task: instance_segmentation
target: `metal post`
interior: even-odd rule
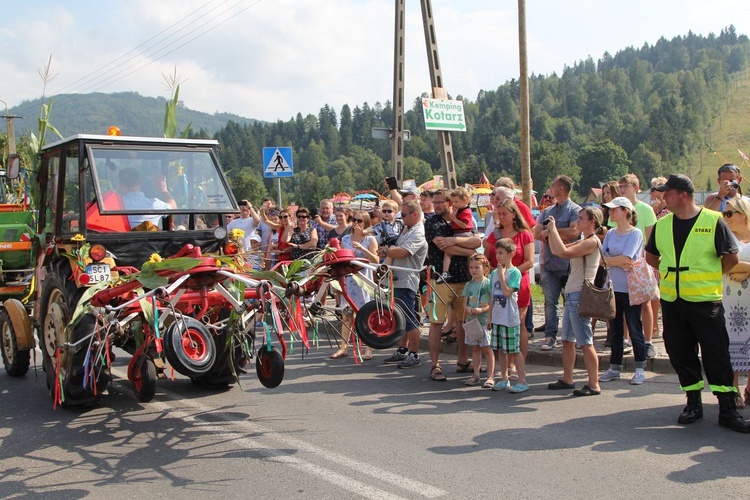
[[[280,183],[281,178],[277,176],[277,187],[278,203],[278,207],[280,211],[283,207],[282,208],[281,188],[281,181]]]
[[[433,94],[433,98],[442,98],[437,94],[443,90],[443,82],[438,50],[431,4],[431,0],[421,0],[421,7],[428,59],[428,63]],[[440,159],[444,177],[444,186],[452,190],[456,188],[457,184],[450,133],[446,131],[437,131],[439,146],[440,144]]]
[[[521,169],[522,191],[523,199],[526,204],[531,206],[531,175],[530,152],[530,122],[528,69],[526,35],[526,11],[525,0],[518,0],[519,49],[520,69],[520,95],[521,139]]]
[[[1,100],[0,101],[5,107],[5,115],[2,117],[6,119],[6,126],[8,145],[8,154],[16,154],[16,146],[14,126],[14,118],[21,118],[23,117],[9,115],[7,103]]]
[[[393,120],[391,140],[392,144],[392,176],[398,180],[399,185],[402,185],[404,176],[403,168],[404,154],[404,73],[405,56],[404,52],[405,40],[405,0],[395,0],[394,59],[393,86],[393,98],[392,102],[393,112]]]

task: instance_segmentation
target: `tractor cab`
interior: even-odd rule
[[[45,146],[41,151],[39,232],[44,234],[48,245],[79,240],[102,245],[117,258],[118,265],[138,267],[154,253],[164,256],[175,254],[186,244],[198,245],[204,253],[218,251],[226,235],[222,214],[239,212],[237,203],[219,165],[216,153],[217,141],[114,136],[77,135]]]

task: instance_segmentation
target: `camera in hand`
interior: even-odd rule
[[[733,181],[730,183],[730,187],[736,190],[739,189],[740,185],[737,181]]]
[[[547,219],[543,220],[542,225],[546,227],[549,223],[550,222],[550,218],[545,218]]]

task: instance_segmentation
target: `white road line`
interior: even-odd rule
[[[180,418],[200,423],[202,428],[207,428],[220,435],[231,437],[234,442],[242,443],[248,448],[258,451],[274,461],[282,462],[294,468],[308,473],[364,497],[376,499],[393,499],[402,498],[386,491],[375,488],[342,474],[316,464],[271,449],[255,440],[247,438],[242,434],[260,433],[267,437],[277,440],[290,447],[315,455],[341,466],[354,469],[358,476],[368,475],[383,483],[412,492],[427,498],[436,498],[448,494],[443,490],[387,471],[344,455],[330,451],[247,421],[239,422],[232,420],[220,414],[212,414],[227,424],[220,427],[198,419],[163,401],[153,401],[146,404],[150,407],[157,407],[162,411],[178,412]],[[203,413],[212,412],[210,407],[184,398],[164,387],[160,387],[160,391],[167,393],[171,398],[190,409]],[[127,373],[115,367],[112,372],[122,381],[127,381]],[[233,429],[227,433],[227,426]]]

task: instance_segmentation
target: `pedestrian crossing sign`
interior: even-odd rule
[[[293,177],[292,147],[263,147],[263,162],[264,168],[263,170],[264,178]]]

